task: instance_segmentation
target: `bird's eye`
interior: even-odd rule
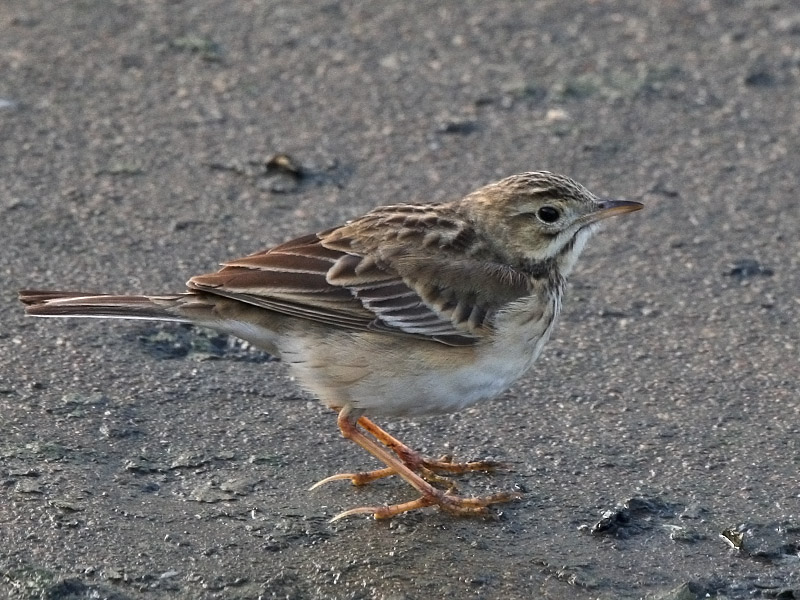
[[[559,219],[561,215],[559,210],[551,206],[542,206],[536,213],[538,218],[544,223],[551,224],[555,222]]]

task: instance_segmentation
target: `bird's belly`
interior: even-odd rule
[[[350,406],[376,416],[408,416],[455,412],[496,396],[506,390],[529,369],[539,355],[553,328],[558,305],[552,304],[531,318],[522,310],[505,320],[493,339],[471,347],[451,347],[438,343],[373,332],[350,332],[318,339],[316,344],[295,348],[284,345],[282,355],[299,382],[330,407]]]
[[[392,403],[392,414],[434,414],[456,412],[497,396],[506,390],[527,371],[533,361],[526,357],[516,357],[512,360],[488,356],[471,365],[450,371],[436,373],[429,377],[422,377],[413,395],[409,395],[409,389],[398,389],[396,401]]]
[[[462,410],[484,400],[491,399],[506,390],[530,368],[540,352],[545,340],[540,335],[534,340],[522,340],[512,344],[507,338],[502,345],[490,345],[468,349],[447,347],[439,344],[428,344],[427,353],[413,352],[386,360],[381,368],[376,369],[373,356],[368,367],[359,368],[358,359],[340,362],[329,370],[315,369],[309,378],[298,373],[298,377],[329,406],[351,405],[371,415],[382,416],[409,416],[448,413]],[[336,372],[337,383],[328,378],[324,383],[317,379],[323,371]]]

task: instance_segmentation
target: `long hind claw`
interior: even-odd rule
[[[395,470],[389,467],[366,472],[346,473],[336,474],[325,478],[317,482],[309,488],[309,492],[321,486],[334,481],[343,480],[350,480],[353,485],[358,486],[366,485],[376,480],[390,476],[395,474]]]

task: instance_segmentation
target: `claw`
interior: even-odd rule
[[[334,481],[345,479],[350,479],[356,474],[346,473],[336,474],[325,478],[317,482],[307,489],[308,491],[312,491],[321,486]]]
[[[375,514],[382,509],[387,507],[379,506],[381,507],[360,507],[347,510],[340,513],[336,515],[328,521],[329,523],[333,523],[341,519],[358,514],[367,514],[371,513]]]
[[[346,517],[358,514],[372,514],[376,520],[383,519],[387,519],[402,513],[429,506],[436,503],[436,499],[423,496],[416,500],[393,505],[387,505],[375,507],[361,507],[350,509],[336,515],[330,522],[336,521]]]
[[[368,472],[346,473],[336,474],[323,479],[311,486],[308,491],[311,491],[323,485],[333,481],[344,480],[349,479],[354,486],[362,486],[378,479],[393,475],[395,472],[393,468],[388,467]]]

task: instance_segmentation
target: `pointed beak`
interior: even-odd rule
[[[598,204],[596,211],[591,214],[591,221],[596,222],[611,217],[639,210],[645,206],[642,203],[634,201],[607,199],[601,199]]]

